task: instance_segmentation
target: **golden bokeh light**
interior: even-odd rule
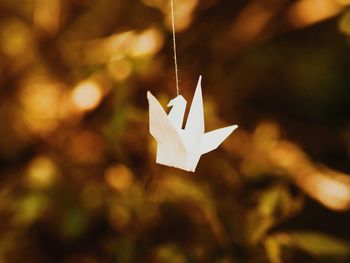
[[[315,172],[317,173],[309,173],[307,178],[301,179],[300,177],[301,183],[304,187],[303,187],[310,195],[316,199],[325,206],[335,210],[344,210],[350,208],[350,182],[345,182],[338,178],[325,173]]]
[[[254,135],[254,140],[257,145],[263,149],[267,150],[270,149],[275,146],[278,141],[279,141],[280,135],[280,130],[277,124],[270,122],[266,122],[259,124],[256,129]]]
[[[339,30],[345,34],[348,35],[350,35],[350,13],[348,12],[344,14],[339,21]]]
[[[189,26],[192,21],[193,17],[193,12],[199,2],[198,0],[174,0],[174,16],[176,23],[176,31],[179,32],[185,30]],[[171,14],[170,1],[164,0],[143,0],[144,4],[153,7],[157,8],[163,12],[166,16],[165,18],[165,22],[169,30],[172,28],[172,21]]]
[[[336,0],[337,2],[343,5],[350,5],[350,0]]]
[[[154,29],[148,29],[135,36],[132,43],[130,47],[130,51],[131,55],[136,57],[141,56],[152,55],[156,53],[161,48],[163,43],[163,39],[162,36],[158,30]]]
[[[132,186],[133,182],[133,174],[131,170],[127,167],[123,165],[119,164],[108,168],[105,172],[105,179],[109,185],[116,189],[120,191],[124,191],[128,189]]]
[[[197,0],[174,0],[174,4],[176,7],[174,10],[174,17],[176,22],[175,31],[180,32],[186,29],[191,23],[193,19],[193,12],[196,7],[197,6],[199,1]],[[168,5],[166,11],[163,12],[167,14],[166,19],[166,23],[169,29],[172,27],[171,13]]]
[[[57,106],[59,102],[60,90],[56,85],[52,83],[39,82],[37,83],[33,83],[24,87],[21,92],[21,96],[20,98],[22,103],[24,107],[34,115],[39,118],[47,119],[55,117],[57,112]]]
[[[34,3],[34,15],[33,13],[34,26],[39,29],[47,33],[52,34],[57,32],[59,28],[61,15],[60,16],[61,6],[61,1],[59,0],[35,0]]]
[[[19,117],[28,131],[40,135],[48,134],[56,128],[58,124],[58,113],[61,100],[62,90],[62,84],[53,81],[40,75],[36,75],[31,77],[30,77],[21,84],[21,88],[18,94],[19,100],[21,106],[19,112],[20,116]]]
[[[345,7],[333,0],[301,0],[303,1],[298,1],[293,4],[290,8],[288,14],[289,20],[293,26],[297,28],[307,26],[326,19],[330,17],[334,16],[340,13],[340,12]]]
[[[129,71],[129,65],[125,66],[128,62],[127,60],[136,57],[151,56],[157,53],[162,46],[164,41],[162,33],[157,29],[153,27],[150,27],[140,32],[132,31],[126,31],[119,33],[117,33],[107,37],[95,39],[75,45],[76,51],[78,53],[82,53],[79,63],[90,65],[109,64],[118,61],[122,62],[123,72],[120,76],[125,75],[125,72]],[[127,71],[124,69],[128,67]]]
[[[102,91],[100,85],[94,81],[87,80],[80,83],[76,86],[72,92],[72,99],[74,104],[79,110],[84,111],[88,111],[93,109],[97,107],[101,101],[102,99]]]
[[[231,33],[235,41],[244,43],[252,40],[259,36],[267,24],[279,10],[282,5],[282,1],[273,1],[276,3],[273,5],[266,3],[267,1],[256,0],[248,3],[240,12],[238,16],[233,24]]]
[[[116,57],[117,58],[112,58],[109,62],[107,67],[108,71],[113,77],[114,79],[118,81],[122,81],[128,78],[132,72],[133,70],[133,66],[129,59]]]
[[[12,218],[12,221],[14,225],[28,225],[32,224],[32,222],[41,216],[43,212],[46,208],[49,202],[47,196],[40,194],[31,194],[26,198],[22,200],[18,203],[16,205],[16,209],[21,212],[18,212],[18,216]]]
[[[27,171],[26,182],[29,187],[38,188],[46,188],[50,186],[54,183],[57,178],[58,173],[57,168],[54,162],[49,158],[45,156],[40,156],[32,160],[29,165]]]
[[[26,25],[21,21],[13,18],[8,20],[0,26],[0,47],[4,53],[10,56],[17,56],[23,54],[27,50],[33,45],[31,38],[30,31]]]
[[[120,58],[125,56],[130,47],[130,44],[133,40],[135,36],[135,31],[124,31],[126,32],[117,33],[105,38],[101,38],[92,40],[85,43],[81,43],[81,45],[78,45],[78,48],[83,50],[83,60],[84,64],[102,64],[107,62],[113,58]]]

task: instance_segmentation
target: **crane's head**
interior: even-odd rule
[[[185,106],[186,106],[186,102],[187,103],[183,96],[179,95],[177,97],[173,99],[168,103],[167,107]]]

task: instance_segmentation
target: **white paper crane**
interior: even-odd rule
[[[156,161],[157,163],[194,172],[201,155],[209,152],[217,148],[238,126],[234,125],[204,133],[204,119],[203,104],[201,86],[201,76],[200,76],[189,113],[185,128],[182,128],[187,101],[180,95],[169,102],[168,107],[172,107],[168,115],[166,113],[156,98],[148,91],[147,96],[149,104],[149,114],[150,134],[154,137],[158,144],[157,149],[157,156]]]

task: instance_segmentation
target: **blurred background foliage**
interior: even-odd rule
[[[195,175],[155,164],[155,143],[148,132],[148,108],[145,91],[149,90],[165,104],[176,95],[171,38],[170,8],[168,0],[17,0],[0,0],[0,216],[0,262],[166,262],[269,263],[296,262],[350,262],[350,111],[348,107],[350,96],[350,13],[348,0],[175,0],[175,9],[181,94],[190,102],[199,74],[204,75],[203,85],[207,130],[234,123],[239,124],[239,129],[216,151],[202,157]]]

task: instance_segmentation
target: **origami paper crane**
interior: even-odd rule
[[[149,117],[150,133],[158,143],[157,148],[157,153],[156,162],[165,165],[182,169],[188,171],[194,172],[201,156],[217,148],[238,126],[234,125],[204,133],[204,117],[201,84],[201,76],[200,76],[196,89],[186,124],[184,129],[182,128],[187,101],[180,95],[170,101],[167,107],[172,107],[168,115],[166,113],[156,98],[148,91],[147,96],[149,104]]]

